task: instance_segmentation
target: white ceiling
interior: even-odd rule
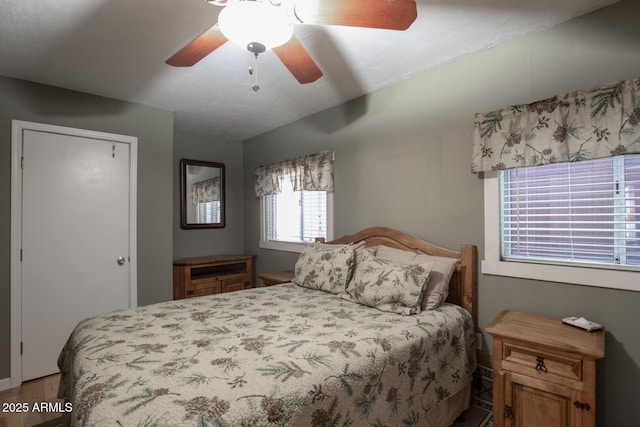
[[[257,63],[259,92],[251,90],[255,78],[248,74],[248,67],[255,64],[251,53],[228,42],[191,68],[174,68],[165,64],[165,60],[217,21],[218,8],[202,0],[0,0],[0,74],[8,76],[157,107],[175,112],[175,126],[231,140],[243,140],[404,79],[461,56],[494,46],[525,33],[544,29],[618,1],[612,0],[417,0],[418,18],[407,31],[400,31],[307,25],[295,25],[294,32],[325,75],[313,84],[300,85],[271,51],[260,55]]]

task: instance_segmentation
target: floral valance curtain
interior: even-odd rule
[[[278,194],[281,192],[284,178],[288,177],[292,183],[294,191],[308,190],[309,191],[322,191],[333,192],[334,188],[333,171],[333,152],[327,151],[309,155],[264,166],[260,166],[255,169],[255,193],[258,197],[266,195]]]
[[[562,162],[570,162],[594,159],[624,154],[640,153],[640,78],[600,86],[588,91],[579,91],[528,104],[515,105],[509,108],[484,114],[476,114],[473,146],[472,173]]]
[[[205,180],[195,183],[191,185],[191,202],[194,206],[199,203],[203,203],[215,201],[220,201],[220,177],[216,177],[214,178]]]

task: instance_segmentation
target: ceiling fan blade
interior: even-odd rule
[[[176,53],[165,62],[169,65],[177,67],[188,67],[192,66],[228,41],[228,40],[221,32],[217,24],[216,24],[197,37]]]
[[[360,27],[399,30],[405,30],[414,22],[417,16],[416,2],[413,0],[301,0],[295,4],[294,10],[297,18],[301,23]]]
[[[274,53],[279,57],[281,61],[296,79],[302,84],[310,83],[315,81],[320,78],[323,74],[307,51],[294,34],[289,41],[283,45],[273,48]]]

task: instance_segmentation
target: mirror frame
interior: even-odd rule
[[[221,228],[225,227],[225,209],[226,205],[225,194],[225,167],[224,163],[185,159],[180,159],[180,207],[181,229],[194,229]],[[220,222],[214,223],[187,223],[187,206],[189,194],[187,190],[187,168],[190,166],[196,166],[216,168],[220,168]]]

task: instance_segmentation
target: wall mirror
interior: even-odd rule
[[[180,159],[180,191],[181,213],[181,228],[186,229],[211,228],[221,228],[225,226],[225,181],[224,164],[215,162]]]

